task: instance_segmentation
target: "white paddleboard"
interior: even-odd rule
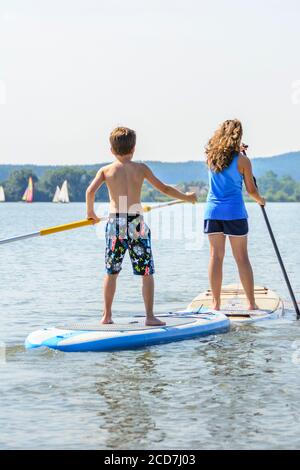
[[[234,323],[250,323],[268,319],[272,319],[277,318],[283,314],[283,303],[277,293],[265,287],[259,286],[255,286],[255,298],[259,309],[250,311],[247,308],[247,300],[243,288],[240,284],[230,284],[222,287],[221,298],[221,307],[220,312],[227,316],[230,321]],[[187,311],[193,311],[197,309],[201,310],[201,306],[209,309],[212,305],[212,294],[209,289],[201,293],[187,306]]]
[[[221,333],[229,330],[230,323],[226,316],[221,313],[204,312],[194,315],[185,313],[184,315],[172,314],[162,315],[158,317],[167,323],[165,326],[145,326],[145,317],[138,316],[129,318],[115,318],[115,323],[111,325],[102,325],[101,323],[87,324],[80,323],[66,326],[47,328],[36,331],[28,335],[25,344],[25,348],[30,349],[41,347],[46,347],[63,351],[75,352],[86,351],[112,351],[122,349],[130,349],[162,343],[189,339],[201,336],[212,334]]]

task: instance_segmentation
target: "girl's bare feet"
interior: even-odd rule
[[[248,307],[248,310],[258,310],[259,308],[255,302],[254,303],[250,303]]]
[[[212,308],[213,310],[218,311],[220,310],[220,303],[214,302],[213,301]]]
[[[153,315],[149,316],[147,316],[145,324],[147,326],[162,326],[166,325],[166,323],[162,321]]]
[[[106,316],[104,314],[100,322],[102,324],[113,324],[114,322],[112,320],[111,316]]]

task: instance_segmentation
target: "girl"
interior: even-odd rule
[[[247,244],[248,224],[248,216],[242,194],[242,184],[244,179],[247,192],[251,198],[261,205],[265,205],[265,201],[258,192],[254,182],[251,163],[246,154],[246,146],[241,145],[243,132],[241,122],[237,119],[225,121],[209,141],[206,148],[207,163],[209,172],[209,189],[204,216],[204,232],[209,235],[210,249],[209,277],[213,298],[212,309],[220,310],[220,298],[222,282],[222,269],[225,252],[225,246],[226,236],[229,236],[232,252],[238,267],[239,274],[248,302],[249,310],[257,309],[254,294],[254,282],[252,268],[248,256]]]

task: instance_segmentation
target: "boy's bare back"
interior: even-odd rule
[[[87,218],[93,219],[96,223],[100,220],[94,211],[94,202],[96,193],[103,183],[107,184],[110,198],[110,213],[135,214],[142,214],[143,210],[141,204],[141,191],[144,180],[146,180],[156,189],[167,196],[189,202],[195,203],[197,199],[195,193],[184,193],[171,186],[164,183],[157,178],[146,164],[133,162],[132,160],[135,149],[135,132],[127,128],[117,128],[111,134],[110,140],[112,145],[112,152],[116,160],[112,163],[101,168],[94,179],[89,186],[86,193],[87,211]]]
[[[141,191],[144,179],[145,179],[145,165],[141,163],[137,163],[132,161],[123,162],[117,161],[102,168],[103,176],[105,182],[108,188],[110,197],[110,213],[142,213],[141,198]]]

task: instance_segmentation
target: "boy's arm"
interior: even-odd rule
[[[197,197],[195,193],[184,193],[177,189],[172,186],[166,184],[159,180],[153,173],[147,165],[143,164],[144,170],[144,176],[147,181],[160,192],[167,195],[172,198],[179,199],[184,201],[193,203],[197,202]]]
[[[265,200],[259,193],[255,184],[254,177],[253,179],[252,165],[250,160],[247,156],[243,155],[240,158],[241,162],[241,166],[246,189],[250,197],[254,200],[260,205],[265,205]]]
[[[105,180],[103,169],[100,169],[97,173],[95,177],[89,186],[86,191],[86,204],[87,218],[89,219],[93,219],[96,223],[100,221],[99,217],[95,214],[94,209],[95,194],[104,182]]]

